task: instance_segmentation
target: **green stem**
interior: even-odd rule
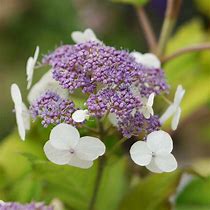
[[[89,205],[88,210],[94,210],[95,205],[97,198],[100,186],[101,181],[102,179],[105,166],[105,158],[106,157],[102,156],[99,158],[98,165],[97,173],[96,177],[93,191],[92,197],[91,197]],[[101,121],[99,120],[98,119],[99,131],[100,138],[101,140],[103,139],[105,134],[103,125]]]
[[[144,32],[145,38],[149,47],[150,51],[153,52],[156,50],[157,44],[156,36],[155,36],[152,26],[148,17],[147,16],[146,12],[145,12],[143,7],[136,7],[136,11],[138,18],[139,22],[141,25]]]
[[[178,57],[184,54],[188,53],[201,51],[206,50],[210,50],[210,43],[199,43],[201,44],[197,44],[183,48],[178,50],[170,55],[167,56],[162,59],[162,63],[169,61]]]
[[[104,157],[103,156],[99,158],[98,167],[97,174],[94,186],[93,192],[89,205],[88,210],[94,210],[94,208],[97,198],[98,193],[100,186],[101,181],[103,176],[105,161]]]
[[[174,27],[175,21],[170,19],[166,18],[163,24],[163,27],[161,33],[159,42],[158,46],[158,50],[157,54],[161,57],[165,50],[166,44],[169,38]]]
[[[167,2],[167,6],[164,20],[158,44],[157,54],[160,58],[163,55],[166,47],[167,42],[171,34],[177,19],[179,12],[179,11],[181,4],[181,0],[168,0]]]
[[[174,102],[171,101],[163,95],[161,95],[161,96],[166,103],[170,105]]]

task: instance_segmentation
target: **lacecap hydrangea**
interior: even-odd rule
[[[137,62],[134,56],[127,51],[123,50],[118,50],[112,47],[106,46],[105,44],[94,41],[86,41],[88,42],[72,45],[67,45],[61,46],[51,53],[43,57],[43,64],[49,65],[52,73],[52,78],[57,81],[62,88],[68,90],[69,94],[69,98],[65,99],[54,93],[48,90],[39,97],[35,102],[31,104],[30,108],[33,118],[41,118],[44,126],[51,124],[58,124],[64,122],[70,124],[75,124],[72,120],[71,116],[74,111],[82,107],[74,107],[74,102],[70,99],[72,94],[80,88],[87,99],[85,104],[90,117],[101,118],[110,113],[115,114],[118,122],[117,127],[127,138],[133,135],[138,135],[142,132],[146,133],[159,129],[160,125],[157,117],[151,116],[150,120],[146,119],[140,111],[143,105],[143,98],[147,98],[150,94],[154,93],[157,95],[162,93],[168,91],[168,86],[165,80],[164,74],[162,68],[148,67]],[[132,122],[132,126],[127,126],[129,118]]]
[[[71,45],[69,44],[60,46],[50,53],[43,56],[42,62],[36,65],[38,57],[39,47],[37,47],[34,56],[29,58],[27,65],[27,71],[28,89],[31,87],[34,70],[41,66],[49,66],[48,70],[43,76],[31,89],[28,95],[28,100],[30,105],[29,110],[22,101],[21,93],[17,85],[13,84],[11,88],[11,94],[14,102],[19,134],[24,141],[25,133],[30,127],[30,119],[36,120],[40,119],[44,127],[51,125],[55,126],[45,149],[46,156],[53,162],[59,164],[67,164],[83,168],[87,168],[91,166],[94,160],[105,153],[105,145],[100,139],[88,136],[80,138],[79,133],[76,128],[87,127],[85,124],[87,120],[95,120],[98,122],[105,122],[106,125],[116,127],[124,138],[128,138],[135,136],[145,140],[149,134],[154,133],[161,139],[163,134],[167,147],[168,136],[160,130],[161,125],[169,118],[173,115],[172,126],[173,131],[177,128],[181,112],[180,104],[185,92],[181,85],[177,88],[174,100],[161,118],[153,109],[154,98],[159,95],[163,95],[169,93],[169,88],[163,71],[160,62],[156,56],[150,53],[142,54],[138,52],[131,52],[109,46],[98,40],[92,30],[88,29],[83,32],[76,32],[72,33],[72,37],[76,44]],[[153,171],[173,171],[176,167],[176,161],[171,157],[170,167],[163,168],[159,167],[159,170],[154,169]],[[146,145],[142,145],[149,154],[155,152],[158,154],[157,148],[148,150]],[[132,151],[132,159],[138,158],[134,162],[138,163],[139,157],[136,151]],[[171,155],[172,146],[167,148],[167,156]],[[63,153],[64,145],[69,151],[68,155]],[[77,99],[78,93],[80,98],[80,105],[78,106]],[[140,161],[139,165],[145,164]],[[153,166],[148,167],[151,171]],[[93,148],[98,145],[97,150]],[[62,136],[62,140],[58,139]],[[81,142],[82,139],[86,141]]]

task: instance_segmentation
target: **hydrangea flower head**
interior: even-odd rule
[[[118,50],[99,41],[91,29],[87,29],[83,32],[76,31],[72,33],[72,39],[77,43],[73,45],[68,44],[58,47],[54,51],[43,57],[42,64],[49,66],[49,70],[44,75],[32,88],[28,96],[28,100],[30,104],[29,111],[23,112],[22,97],[15,86],[12,95],[15,105],[17,120],[21,137],[25,139],[25,131],[27,128],[24,124],[24,113],[29,113],[34,120],[41,119],[42,124],[45,128],[50,125],[54,126],[51,132],[49,139],[43,148],[48,159],[54,163],[61,165],[69,165],[84,168],[92,167],[93,161],[105,153],[105,145],[100,139],[90,136],[80,137],[79,133],[77,129],[84,127],[99,136],[98,130],[110,131],[113,125],[124,138],[129,138],[133,136],[143,138],[146,142],[138,142],[133,145],[131,149],[131,154],[132,158],[137,164],[145,166],[151,170],[156,172],[171,171],[177,167],[172,155],[171,156],[172,144],[170,137],[164,132],[160,130],[161,125],[166,119],[172,115],[176,116],[173,120],[173,128],[175,127],[181,112],[179,105],[184,94],[182,88],[178,88],[178,92],[175,97],[174,102],[160,119],[153,108],[154,98],[161,94],[168,93],[169,88],[166,81],[159,59],[153,54],[149,53],[143,54],[136,52],[131,53],[126,50]],[[33,58],[29,58],[27,69],[28,87],[31,86],[33,71],[38,55],[38,47]],[[96,122],[97,129],[89,127],[89,123],[85,124],[89,119],[93,120],[92,127]],[[164,152],[159,151],[158,143],[165,147]],[[164,162],[163,158],[168,158],[168,162]],[[141,158],[141,150],[144,157]],[[17,95],[13,94],[17,91]]]
[[[128,52],[124,50],[116,50],[115,48],[107,46],[102,43],[90,40],[74,45],[65,45],[58,48],[55,51],[44,57],[43,63],[50,65],[51,69],[52,69],[53,79],[57,81],[62,88],[68,90],[70,95],[78,89],[82,90],[84,94],[88,94],[89,96],[86,102],[88,114],[93,117],[101,118],[108,113],[112,113],[116,115],[116,120],[119,121],[117,129],[127,136],[138,135],[140,131],[142,132],[146,131],[146,134],[155,124],[159,126],[159,123],[155,123],[151,120],[147,120],[153,115],[152,105],[154,96],[167,91],[168,89],[162,69],[144,65],[136,61],[134,57]],[[134,124],[137,126],[144,125],[142,128],[127,126],[128,120],[126,119],[134,120]],[[132,86],[135,83],[137,95],[132,91]],[[136,111],[140,109],[142,114],[137,114],[134,118],[133,115]],[[79,121],[85,121],[85,115],[84,115]],[[73,117],[75,117],[80,111],[76,111]],[[145,102],[144,98],[150,99],[146,102]],[[156,122],[158,118],[152,118]]]

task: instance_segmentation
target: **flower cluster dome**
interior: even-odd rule
[[[150,170],[154,172],[168,172],[174,170],[177,166],[176,160],[171,153],[173,145],[170,136],[163,131],[160,130],[163,123],[170,118],[172,118],[172,124],[171,124],[173,131],[177,128],[181,113],[180,103],[186,91],[179,85],[175,94],[174,100],[169,106],[165,113],[160,117],[153,109],[154,98],[169,92],[169,87],[166,81],[164,73],[162,69],[160,60],[153,54],[149,53],[129,52],[126,50],[119,50],[106,45],[95,36],[94,32],[90,29],[86,29],[83,33],[78,31],[72,33],[72,38],[76,44],[70,45],[63,45],[43,57],[42,61],[39,65],[46,65],[50,68],[35,85],[31,89],[28,95],[28,100],[30,105],[28,110],[22,99],[20,91],[16,84],[11,85],[11,95],[14,103],[18,127],[18,131],[22,140],[25,140],[25,133],[30,127],[30,119],[41,119],[42,124],[45,128],[50,125],[54,126],[51,132],[50,137],[44,147],[45,154],[51,162],[61,165],[65,164],[82,168],[88,168],[92,166],[94,160],[105,153],[106,147],[103,140],[98,138],[100,136],[101,123],[105,123],[107,132],[111,126],[116,127],[123,137],[123,138],[128,139],[133,136],[139,137],[145,141],[137,142],[130,149],[131,157],[138,165],[145,166]],[[39,54],[39,46],[35,51],[34,56],[29,58],[27,62],[26,72],[29,90],[31,86],[34,72]],[[96,133],[97,137],[87,136],[81,138],[77,129],[83,126],[92,132]],[[91,128],[85,125],[86,121],[95,119],[98,124],[97,129]],[[159,141],[160,145],[160,148],[155,146]],[[29,210],[33,210],[32,206]]]

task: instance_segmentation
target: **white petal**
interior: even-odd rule
[[[174,100],[174,104],[176,104],[176,106],[180,106],[178,105],[180,104],[185,93],[185,91],[181,85],[178,85],[175,95]]]
[[[88,169],[89,168],[93,165],[93,161],[82,160],[77,157],[76,158],[75,154],[69,162],[68,165],[74,166],[77,167],[84,169]]]
[[[64,149],[62,150],[69,149],[73,149],[77,145],[79,141],[80,135],[77,129],[74,127],[70,125],[63,123],[61,123],[53,128],[50,134],[50,139],[49,139],[51,143],[55,148],[60,149]]]
[[[34,57],[29,57],[28,61],[27,59],[26,72],[28,84],[27,87],[28,90],[30,88],[32,83],[34,70],[39,54],[39,46],[37,46],[34,54]]]
[[[74,42],[77,43],[77,44],[86,42],[85,38],[83,33],[79,31],[74,31],[76,32],[72,32],[71,37]]]
[[[153,157],[149,165],[145,166],[146,168],[152,172],[156,173],[160,173],[164,172],[160,169],[158,167],[154,160],[154,159]]]
[[[16,107],[17,106],[22,106],[22,98],[20,90],[18,86],[16,85],[18,84],[12,84],[11,87],[11,96],[13,101]]]
[[[151,93],[148,99],[147,106],[148,106],[152,107],[153,105],[155,93]]]
[[[159,155],[156,157],[155,158],[155,162],[160,169],[165,172],[170,172],[174,171],[177,167],[177,162],[174,156],[170,153],[171,154],[163,155]]]
[[[75,147],[77,157],[83,160],[86,160],[91,161],[97,159],[97,158],[105,153],[106,148],[103,142],[99,139],[94,137],[86,136],[81,138],[80,138],[79,142],[76,148]]]
[[[166,121],[174,114],[176,110],[176,106],[173,104],[171,104],[160,118],[161,119],[159,119],[161,124],[162,124]]]
[[[160,130],[158,131],[154,131],[147,136],[147,145],[151,151],[155,153],[156,154],[168,154],[172,151],[173,147],[173,142],[169,134],[164,131]]]
[[[68,90],[62,88],[57,81],[52,78],[52,72],[50,69],[48,72],[44,74],[40,80],[32,87],[28,95],[28,100],[30,104],[31,104],[44,93],[49,90],[56,93],[61,97],[65,99],[67,99],[69,94],[68,95]]]
[[[98,40],[95,34],[92,29],[89,28],[84,31],[84,35],[86,39],[86,41],[98,41]]]
[[[90,41],[95,41],[101,43],[101,41],[97,39],[97,38],[92,29],[89,28],[87,29],[83,32],[78,31],[72,32],[71,36],[73,41],[76,43],[82,43]]]
[[[22,103],[22,116],[24,124],[24,126],[25,130],[29,130],[30,128],[30,115],[29,111],[24,103]]]
[[[63,165],[68,164],[73,155],[68,151],[70,150],[61,150],[57,149],[52,145],[50,141],[47,141],[44,146],[44,151],[48,159],[52,162],[59,165]]]
[[[143,166],[148,165],[150,162],[152,158],[152,153],[149,149],[146,143],[147,142],[142,141],[138,141],[136,142],[132,145],[132,146],[130,150],[131,159],[137,164]]]
[[[88,110],[77,110],[72,114],[72,118],[74,121],[80,123],[78,122],[83,122],[88,116]]]
[[[141,96],[140,93],[140,89],[139,84],[137,84],[133,82],[130,87],[130,90],[131,92],[134,96],[139,98],[140,100]]]
[[[152,107],[147,107],[148,110],[151,116],[152,115],[153,116],[154,115],[154,111]]]
[[[133,55],[135,57],[136,61],[136,62],[141,63],[141,64],[146,66],[150,68],[160,68],[161,66],[160,60],[155,55],[151,53],[148,53],[142,54],[138,52],[134,52],[130,54]]]
[[[142,59],[143,54],[139,52],[133,52],[131,53],[130,53],[135,59],[136,62],[139,63],[143,60]]]
[[[175,113],[172,120],[171,126],[172,130],[176,130],[177,129],[181,114],[181,108],[179,107]]]
[[[141,111],[143,115],[146,119],[149,119],[151,115],[151,110],[148,109],[148,107],[144,108],[146,109],[142,109],[142,111]],[[153,110],[152,109],[152,111],[153,111]]]
[[[32,80],[34,68],[34,59],[31,57],[29,57],[27,61],[26,68],[27,82],[28,82],[27,87],[27,89],[29,89],[32,83]]]
[[[15,105],[16,121],[18,129],[18,133],[19,133],[21,139],[24,140],[25,140],[25,131],[24,120],[22,115],[23,111],[22,98],[21,93],[19,88],[16,84],[12,84],[11,89],[11,93],[12,99]]]
[[[145,53],[143,56],[143,64],[149,67],[160,68],[161,66],[160,60],[157,58],[157,56],[151,53]]]
[[[16,119],[18,130],[18,134],[19,132],[20,137],[24,142],[25,139],[25,128],[23,119],[22,114],[22,113],[16,111]]]
[[[39,46],[36,46],[36,49],[34,55],[34,61],[36,64],[39,54]]]
[[[115,113],[109,113],[108,118],[112,125],[116,127],[118,126],[118,122],[117,117]]]

